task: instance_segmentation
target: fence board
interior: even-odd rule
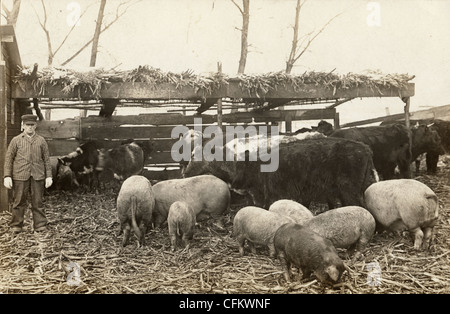
[[[74,151],[78,146],[79,146],[80,142],[76,140],[62,139],[47,139],[47,143],[49,148],[49,152],[51,156],[62,156]]]
[[[44,120],[42,121],[38,121],[37,126],[36,132],[45,138],[61,139],[68,138],[80,138],[80,121],[77,119],[65,119],[67,120],[51,121]]]

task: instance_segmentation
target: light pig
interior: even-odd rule
[[[303,278],[308,278],[313,272],[320,282],[331,284],[339,281],[345,267],[343,262],[339,257],[336,250],[331,241],[319,235],[307,227],[294,223],[289,223],[281,226],[276,232],[274,236],[274,244],[277,256],[282,266],[286,281],[290,281],[290,268],[292,264],[301,269]]]
[[[194,211],[186,202],[176,201],[170,206],[167,220],[168,222],[169,235],[171,244],[171,250],[175,251],[177,244],[177,240],[181,238],[185,247],[188,247],[190,241],[193,237],[196,220]]]
[[[418,181],[411,179],[397,179],[377,182],[367,188],[364,195],[367,208],[372,214],[377,222],[377,230],[399,231],[408,230],[414,238],[414,249],[419,250],[423,246],[424,249],[428,249],[431,242],[434,226],[438,223],[439,211],[438,198],[434,192],[426,185]]]
[[[347,206],[334,209],[322,213],[303,223],[304,226],[308,227],[323,237],[329,239],[336,248],[355,248],[357,252],[357,258],[370,241],[375,231],[376,225],[375,219],[369,211],[362,207],[356,206]]]
[[[153,187],[155,198],[154,223],[155,227],[160,227],[166,220],[168,216],[170,206],[176,201],[183,201],[194,210],[197,220],[200,220],[209,216],[217,219],[223,212],[229,208],[230,202],[230,192],[227,183],[216,177],[211,175],[201,175],[188,178],[167,180],[156,183]]]
[[[275,202],[269,207],[269,211],[278,213],[279,214],[290,217],[295,222],[300,224],[314,217],[312,213],[306,207],[299,203],[292,200],[283,199]]]
[[[122,185],[117,198],[117,210],[120,223],[120,230],[123,234],[122,247],[126,246],[129,240],[130,230],[132,227],[138,239],[140,245],[145,245],[145,235],[147,228],[151,225],[152,219],[152,214],[155,204],[155,199],[151,184],[145,177],[138,175],[133,175],[125,180]]]
[[[273,240],[274,234],[281,225],[294,221],[290,218],[255,206],[247,206],[238,211],[234,218],[233,225],[233,235],[236,239],[239,245],[239,252],[242,257],[244,254],[244,247],[246,239],[253,253],[257,253],[254,244],[256,244],[268,246],[269,250],[270,256],[275,256],[275,250]]]

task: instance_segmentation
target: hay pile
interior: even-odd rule
[[[49,220],[49,232],[45,235],[37,235],[31,231],[31,216],[29,211],[25,221],[27,230],[14,238],[9,229],[10,214],[6,212],[0,213],[0,293],[219,293],[386,293],[450,293],[450,164],[436,176],[423,175],[416,178],[428,185],[437,193],[441,207],[439,223],[435,230],[435,237],[429,252],[415,252],[409,235],[376,234],[364,254],[364,260],[355,262],[343,251],[338,252],[348,266],[341,282],[333,287],[325,287],[313,278],[302,280],[297,272],[291,284],[284,281],[278,260],[269,257],[267,248],[259,248],[256,256],[247,251],[244,257],[239,256],[237,242],[231,237],[233,216],[241,206],[235,205],[225,216],[221,225],[211,220],[200,223],[197,227],[191,249],[171,252],[167,229],[149,231],[146,238],[147,246],[137,249],[134,236],[123,252],[119,251],[121,237],[116,234],[119,228],[115,210],[116,187],[109,187],[100,193],[51,192],[46,198],[46,207]],[[380,274],[372,285],[367,284],[372,272],[368,265],[376,262],[379,266]],[[79,279],[74,267],[79,266]]]
[[[143,82],[155,90],[159,84],[169,83],[178,88],[189,86],[197,91],[201,90],[206,95],[210,95],[215,90],[228,84],[232,80],[237,80],[241,89],[246,92],[249,96],[261,98],[269,91],[278,89],[280,87],[292,86],[295,91],[299,91],[306,85],[322,86],[333,91],[333,96],[338,89],[347,89],[359,87],[366,87],[383,96],[380,88],[387,87],[402,88],[415,77],[407,74],[390,74],[386,75],[378,71],[368,71],[363,74],[350,73],[341,75],[330,72],[318,72],[314,71],[306,72],[301,75],[293,75],[280,72],[253,75],[241,74],[233,79],[222,73],[212,73],[208,75],[195,75],[191,69],[181,73],[165,72],[157,68],[145,65],[132,70],[122,71],[112,69],[108,70],[101,68],[71,69],[59,67],[47,67],[37,71],[31,67],[25,66],[19,69],[18,74],[14,77],[14,81],[25,90],[26,82],[31,81],[33,87],[40,95],[44,94],[48,86],[61,85],[64,93],[70,93],[77,87],[85,91],[90,91],[95,97],[99,97],[102,88],[114,82]]]

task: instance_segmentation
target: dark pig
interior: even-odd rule
[[[177,244],[177,240],[181,239],[185,247],[189,247],[189,242],[193,237],[196,220],[195,212],[193,210],[187,203],[180,201],[176,201],[170,206],[167,220],[172,251],[175,251]]]
[[[294,221],[292,219],[286,216],[257,207],[251,206],[247,206],[238,211],[234,218],[233,225],[233,235],[236,239],[239,245],[239,252],[242,257],[244,254],[244,249],[245,241],[248,241],[249,246],[251,247],[252,253],[257,253],[254,244],[256,244],[267,246],[269,249],[270,256],[275,256],[275,250],[273,240],[274,234],[281,225]]]
[[[282,267],[286,281],[290,281],[290,269],[292,264],[301,269],[304,278],[308,278],[313,272],[320,282],[331,284],[339,281],[345,268],[343,261],[340,259],[335,248],[330,240],[324,238],[307,227],[293,223],[289,223],[281,226],[276,232],[274,236],[274,242],[275,250]]]
[[[155,197],[149,180],[142,176],[135,175],[126,179],[123,183],[117,197],[117,207],[118,217],[120,224],[120,230],[124,232],[122,243],[122,247],[126,246],[129,240],[130,230],[132,228],[138,239],[140,245],[145,245],[145,235],[147,228],[152,224],[152,214],[155,204]]]
[[[119,147],[106,150],[104,149],[100,149],[98,155],[98,162],[96,166],[96,171],[102,171],[106,169],[112,169],[114,176],[117,180],[124,180],[133,175],[139,175],[142,173],[144,166],[144,151],[137,143],[133,142],[132,143],[120,145]]]

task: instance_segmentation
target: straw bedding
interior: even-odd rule
[[[138,248],[136,238],[132,238],[129,245],[120,251],[121,238],[115,208],[115,198],[119,187],[109,185],[98,193],[51,191],[46,197],[46,209],[49,220],[49,232],[41,235],[32,232],[30,211],[25,219],[26,231],[14,237],[9,229],[10,213],[4,211],[0,215],[0,293],[209,293],[364,293],[450,293],[450,287],[450,177],[450,165],[446,164],[435,177],[422,173],[416,179],[429,185],[439,197],[440,217],[429,252],[415,252],[409,234],[376,234],[366,250],[362,260],[352,261],[352,255],[340,250],[339,254],[347,266],[342,282],[326,288],[313,277],[301,281],[301,275],[294,269],[294,279],[289,283],[284,281],[278,259],[268,257],[268,248],[258,248],[257,254],[251,254],[248,249],[244,257],[239,256],[237,243],[232,237],[232,219],[241,205],[235,204],[220,222],[209,220],[198,224],[190,249],[171,252],[167,228],[149,231],[146,237],[147,246]],[[368,264],[378,262],[380,272],[375,285],[368,284],[370,270]],[[79,278],[77,272],[74,266],[79,267]]]

